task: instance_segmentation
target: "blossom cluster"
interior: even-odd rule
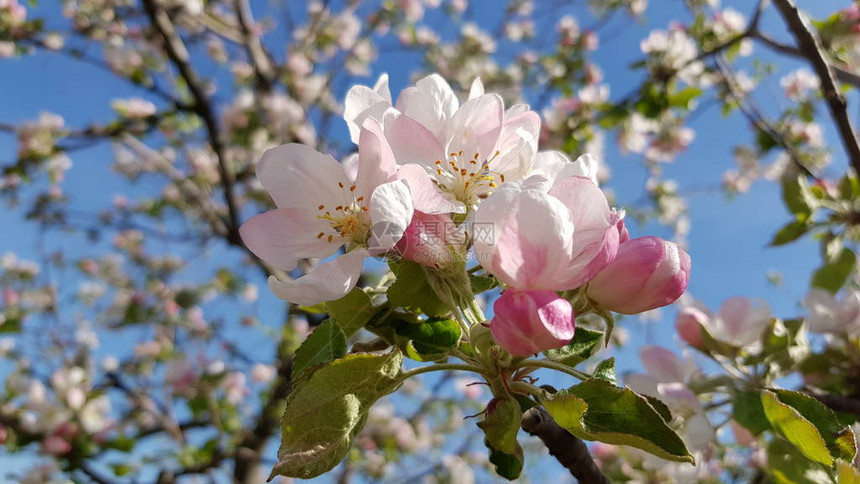
[[[284,145],[265,152],[256,172],[260,181],[273,198],[277,209],[252,217],[240,229],[245,244],[266,263],[289,274],[303,259],[325,260],[299,278],[270,276],[269,287],[282,299],[305,306],[342,298],[358,283],[366,257],[406,258],[439,272],[463,272],[470,257],[502,284],[503,292],[496,301],[490,329],[497,343],[511,354],[525,356],[567,344],[574,335],[574,298],[586,301],[589,309],[635,314],[672,303],[685,291],[690,271],[690,257],[675,244],[656,237],[629,238],[623,211],[611,208],[597,181],[598,162],[588,154],[572,161],[562,152],[537,150],[541,119],[525,103],[506,108],[500,95],[486,92],[479,78],[473,82],[466,101],[461,104],[450,85],[436,73],[419,80],[393,100],[384,74],[373,87],[355,86],[348,92],[343,115],[358,152],[341,162],[301,144]]]

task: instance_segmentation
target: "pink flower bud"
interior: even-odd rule
[[[681,339],[690,345],[695,348],[702,348],[704,343],[702,331],[702,326],[706,325],[708,321],[708,316],[696,307],[685,307],[680,310],[676,317],[676,329]]]
[[[624,314],[635,314],[670,304],[679,298],[686,288],[690,270],[690,256],[675,244],[656,237],[640,237],[620,245],[615,259],[590,282],[587,292],[588,296],[599,304],[601,308]]]
[[[401,238],[395,246],[395,250],[405,259],[413,261],[428,267],[440,267],[451,261],[449,249],[449,245],[456,245],[464,243],[464,238],[448,214],[440,215],[427,214],[415,211],[412,220]]]
[[[516,356],[528,356],[546,350],[560,347],[570,342],[574,334],[574,313],[571,304],[552,291],[520,291],[509,288],[494,304],[494,317],[489,327],[496,342],[509,353]]]

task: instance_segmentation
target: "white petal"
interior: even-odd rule
[[[480,153],[481,159],[492,158],[502,127],[504,113],[503,106],[503,100],[496,94],[488,94],[466,102],[454,115],[445,126],[445,151],[454,152],[464,151],[464,157],[468,159],[476,152]]]
[[[413,213],[412,195],[406,183],[402,181],[395,181],[380,185],[374,190],[370,200],[371,232],[368,242],[368,247],[371,254],[375,255],[383,253],[392,248],[402,237],[404,232],[411,222]]]
[[[334,253],[343,243],[340,239],[330,242],[325,237],[317,238],[318,234],[329,229],[329,223],[302,209],[278,209],[259,214],[251,218],[240,227],[240,234],[245,245],[256,255],[266,262],[277,268],[288,271],[293,270],[300,259],[309,258],[324,258]]]
[[[400,179],[405,180],[409,187],[412,194],[414,209],[429,214],[462,213],[466,211],[464,204],[447,198],[440,192],[430,176],[424,168],[416,164],[408,164],[400,168],[398,175]]]
[[[357,196],[369,197],[376,187],[395,178],[397,174],[397,167],[394,155],[383,133],[381,123],[374,119],[367,119],[363,125],[359,139],[359,163],[356,180]]]
[[[362,249],[356,249],[318,266],[298,279],[291,279],[281,280],[271,275],[268,281],[270,289],[281,299],[300,305],[308,306],[338,299],[346,295],[356,284],[361,275],[364,259],[369,255],[367,251]]]
[[[272,197],[279,208],[293,208],[300,207],[316,210],[316,206],[343,199],[338,182],[347,186],[351,183],[340,164],[330,156],[322,154],[307,146],[299,144],[287,144],[267,150],[264,154],[256,170],[257,177]]]
[[[384,132],[394,154],[397,164],[402,166],[411,163],[417,163],[435,169],[435,160],[446,159],[444,148],[440,143],[435,135],[417,121],[409,116],[390,108],[384,115],[383,122]]]
[[[468,99],[469,100],[476,98],[485,94],[485,90],[482,82],[480,77],[476,77],[471,85],[469,94]]]
[[[441,139],[446,121],[452,117],[459,107],[459,101],[451,88],[445,80],[437,74],[433,74],[418,81],[415,86],[403,90],[397,101],[397,109],[413,118],[434,134],[437,138]]]
[[[359,140],[359,132],[364,121],[369,117],[379,118],[386,109],[392,106],[391,97],[388,87],[388,74],[382,74],[373,89],[360,85],[354,86],[348,91],[344,105],[344,119],[347,123],[352,141],[357,144]]]
[[[537,152],[539,131],[540,131],[540,119],[537,113],[529,111],[510,118],[506,118],[498,139],[496,150],[501,154],[494,158],[490,166],[492,170],[505,175],[506,180],[512,181],[523,180],[531,169],[534,158]]]

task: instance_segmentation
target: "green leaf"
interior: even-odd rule
[[[335,301],[326,302],[326,307],[330,315],[338,323],[347,339],[367,324],[368,321],[375,316],[379,309],[373,305],[370,296],[360,288],[354,288],[351,292],[342,298]]]
[[[755,436],[771,428],[763,409],[761,395],[756,391],[743,391],[736,394],[733,401],[733,419],[748,430]]]
[[[629,445],[646,451],[667,460],[694,463],[694,457],[690,454],[681,438],[666,424],[661,413],[654,409],[646,398],[626,388],[620,388],[605,380],[593,378],[569,389],[542,398],[542,404],[559,425],[583,440],[599,441],[617,445]]]
[[[485,444],[489,451],[489,461],[494,465],[496,473],[500,476],[510,480],[514,480],[518,478],[522,471],[524,460],[521,447],[520,449],[518,445],[518,452],[514,454],[508,454],[494,448],[485,440]]]
[[[767,447],[768,464],[767,471],[775,483],[782,484],[833,484],[828,474],[821,466],[804,457],[792,444],[781,438],[776,437]]]
[[[347,339],[340,327],[333,319],[327,319],[311,333],[296,351],[293,363],[293,374],[299,377],[307,368],[320,363],[327,363],[346,355],[347,349]]]
[[[428,281],[424,267],[412,261],[401,260],[396,262],[391,262],[389,265],[396,278],[395,282],[388,288],[387,293],[388,300],[391,306],[419,310],[429,316],[446,316],[450,311],[449,307],[438,297]]]
[[[841,424],[832,410],[813,397],[797,391],[775,389],[770,391],[776,394],[780,402],[790,406],[798,412],[807,420],[814,425],[825,442],[833,458],[852,461],[857,451],[853,432],[850,427]]]
[[[421,355],[431,355],[446,354],[458,345],[462,334],[462,330],[459,324],[451,319],[432,318],[418,323],[412,323],[404,321],[396,321],[394,328],[396,333],[411,340],[413,348]]]
[[[288,398],[281,422],[282,440],[278,455],[278,461],[272,470],[271,478],[278,475],[306,479],[317,476],[334,468],[347,454],[356,436],[364,426],[371,406],[380,398],[393,392],[400,384],[402,354],[398,350],[385,354],[351,354],[317,370],[295,387]]]
[[[808,221],[795,220],[795,221],[789,223],[782,227],[775,235],[769,244],[771,246],[780,246],[796,240],[806,234],[811,227]]]
[[[761,394],[763,410],[768,420],[780,434],[790,442],[806,457],[811,460],[830,467],[834,461],[828,449],[825,441],[814,425],[791,406],[780,401],[776,394],[765,389]]]
[[[856,261],[856,255],[850,248],[844,248],[839,256],[833,260],[824,264],[813,274],[812,281],[812,286],[826,290],[834,294],[842,287],[854,269]]]
[[[787,178],[782,181],[782,191],[783,201],[791,213],[796,214],[811,214],[816,202],[812,194],[806,177],[801,174],[794,178]]]
[[[856,177],[849,173],[848,173],[840,179],[839,185],[840,197],[846,200],[855,200],[860,197],[860,178]]]
[[[522,413],[521,407],[517,400],[511,397],[493,399],[488,406],[483,420],[477,424],[484,432],[486,441],[494,448],[508,454],[515,454],[518,448],[517,435],[520,428]]]
[[[695,87],[689,86],[679,91],[674,93],[669,96],[669,104],[673,107],[677,107],[685,109],[690,109],[690,102],[703,93],[703,91]]]
[[[544,353],[550,360],[573,367],[595,354],[600,348],[601,339],[603,338],[603,332],[592,330],[582,327],[578,327],[575,332],[573,340],[567,345],[563,347],[546,351]]]
[[[605,380],[614,384],[616,383],[615,360],[614,356],[607,359],[599,363],[594,372],[593,377]]]

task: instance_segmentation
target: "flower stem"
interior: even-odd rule
[[[420,374],[436,371],[458,370],[463,371],[469,371],[477,373],[484,374],[482,369],[472,365],[449,363],[444,364],[437,364],[420,367],[405,372],[401,374],[401,379],[404,380]]]
[[[513,381],[508,384],[510,389],[524,392],[531,395],[539,399],[543,392],[542,390],[529,383],[521,381]]]
[[[581,380],[586,380],[592,377],[591,375],[569,367],[560,363],[558,363],[546,360],[525,360],[519,363],[519,367],[535,367],[551,369],[565,373],[575,377]]]

